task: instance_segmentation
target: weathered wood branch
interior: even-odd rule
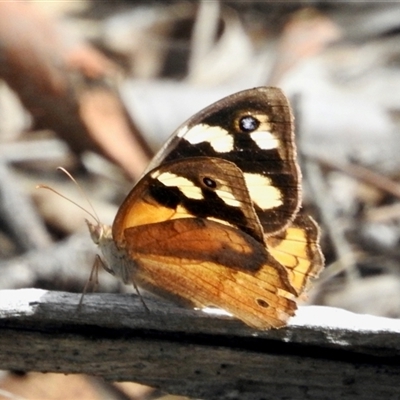
[[[52,371],[66,373],[86,373],[117,381],[134,381],[157,387],[168,392],[206,399],[353,399],[400,398],[400,320],[353,314],[345,311],[324,307],[301,307],[297,315],[285,329],[262,332],[256,331],[229,317],[211,315],[198,311],[188,310],[150,299],[145,301],[152,312],[147,313],[135,295],[90,294],[86,296],[82,307],[78,310],[79,295],[33,289],[0,290],[0,368],[24,371]]]

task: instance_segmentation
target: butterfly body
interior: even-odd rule
[[[315,277],[323,265],[318,243],[318,228],[310,217],[300,215],[300,173],[297,165],[293,133],[293,120],[287,100],[280,90],[275,88],[257,88],[235,94],[214,104],[197,114],[175,132],[152,163],[150,168],[128,195],[119,209],[112,227],[89,225],[92,238],[102,250],[107,271],[121,278],[124,283],[132,282],[169,299],[200,308],[212,306],[224,309],[251,326],[261,329],[283,326],[296,310],[296,300],[309,285],[310,278]]]
[[[135,268],[135,262],[128,257],[125,249],[117,246],[112,236],[111,226],[103,224],[94,224],[87,220],[86,222],[93,242],[101,248],[102,258],[102,264],[105,270],[115,276],[122,280],[123,283],[128,284],[132,282],[132,272]]]

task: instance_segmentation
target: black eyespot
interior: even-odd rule
[[[212,189],[215,189],[217,186],[216,182],[210,178],[206,177],[204,178],[203,179],[203,183],[208,187]]]
[[[239,128],[244,132],[251,132],[255,130],[259,127],[260,123],[257,119],[251,116],[244,116],[246,117],[242,117],[239,122]]]
[[[256,299],[257,304],[260,306],[264,308],[268,308],[269,306],[269,305],[265,300],[261,299]]]

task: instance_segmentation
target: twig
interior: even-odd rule
[[[400,321],[351,313],[327,307],[302,307],[286,329],[262,332],[253,330],[236,320],[225,317],[211,316],[201,312],[177,308],[159,301],[147,300],[151,313],[146,313],[136,296],[100,294],[88,295],[80,312],[76,307],[80,295],[39,290],[26,289],[15,291],[0,291],[0,368],[24,371],[54,371],[64,373],[86,373],[117,381],[134,381],[160,388],[168,392],[206,399],[280,399],[297,398],[320,399],[355,399],[398,398],[400,394],[398,383],[400,372]]]

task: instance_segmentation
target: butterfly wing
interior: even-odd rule
[[[296,151],[294,141],[293,118],[288,101],[280,89],[276,88],[261,87],[240,92],[225,98],[213,104],[191,118],[176,131],[152,162],[151,167],[170,161],[185,158],[208,156],[227,160],[236,164],[242,170],[256,213],[267,236],[285,228],[295,216],[300,204],[300,188],[299,184],[300,174],[296,161]]]
[[[226,310],[249,325],[261,329],[283,326],[289,317],[293,315],[296,308],[293,289],[288,281],[286,272],[265,250],[264,246],[250,236],[239,230],[216,222],[197,218],[171,220],[149,225],[144,225],[124,230],[127,243],[126,250],[131,258],[135,260],[137,268],[132,269],[132,278],[142,286],[169,299],[202,308],[212,306]]]
[[[126,270],[121,275],[162,296],[201,307],[215,306],[230,312],[251,326],[262,328],[282,326],[297,308],[294,299],[296,293],[292,287],[282,266],[268,254],[262,237],[263,232],[246,187],[246,183],[239,168],[229,161],[211,158],[197,157],[192,159],[179,160],[165,164],[149,172],[138,184],[120,207],[113,225],[113,237],[119,249],[123,249],[132,263],[126,263]]]

